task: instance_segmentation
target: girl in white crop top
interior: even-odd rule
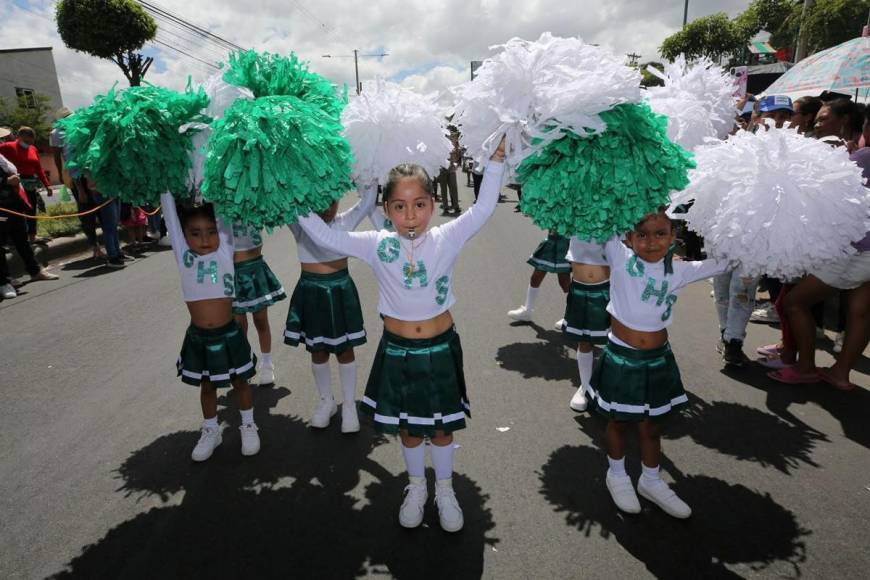
[[[296,223],[289,226],[296,240],[298,258],[301,264],[301,274],[292,296],[288,312],[284,336],[284,343],[294,347],[304,343],[311,356],[312,370],[319,398],[310,422],[311,427],[326,428],[338,408],[332,392],[330,364],[330,353],[337,357],[343,397],[342,412],[342,433],[359,432],[359,422],[355,402],[357,371],[354,348],[367,342],[357,289],[348,271],[348,259],[346,254],[334,251],[320,244]],[[331,229],[338,231],[353,231],[372,210],[377,189],[375,183],[360,187],[361,199],[350,210],[337,214],[338,202],[319,215]]]
[[[440,226],[428,228],[435,207],[431,179],[422,167],[405,164],[394,168],[384,189],[384,212],[396,229],[352,233],[328,227],[316,214],[300,218],[299,225],[318,243],[333,251],[361,259],[371,266],[379,285],[379,311],[384,321],[384,331],[368,381],[362,410],[373,417],[375,428],[382,432],[400,434],[410,482],[399,515],[400,523],[407,528],[420,525],[428,493],[423,471],[425,455],[424,436],[431,440],[432,461],[436,472],[436,497],[441,525],[445,530],[456,531],[463,526],[463,516],[452,489],[453,451],[453,431],[464,427],[469,408],[462,369],[461,348],[449,309],[455,303],[453,269],[463,245],[481,229],[496,208],[502,181],[504,148],[503,142],[487,166],[479,200],[461,216]]]
[[[232,386],[236,393],[241,415],[242,455],[254,455],[259,451],[260,441],[254,420],[252,394],[247,380],[255,373],[256,359],[244,334],[233,316],[232,307],[234,292],[233,239],[232,230],[221,220],[216,220],[210,204],[185,209],[179,219],[173,195],[166,193],[161,196],[163,215],[179,270],[182,290],[191,318],[177,363],[177,372],[183,382],[200,387],[200,397],[204,419],[201,436],[192,453],[193,461],[203,461],[209,458],[222,439],[217,419],[217,387]]]

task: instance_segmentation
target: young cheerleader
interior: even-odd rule
[[[560,286],[565,294],[569,290],[571,266],[566,259],[569,243],[568,239],[554,232],[548,232],[547,238],[540,243],[537,248],[526,262],[534,268],[530,281],[525,304],[507,313],[510,318],[517,321],[531,321],[534,313],[536,299],[542,282],[548,272],[557,274]],[[560,320],[556,324],[560,331],[564,320]]]
[[[637,492],[675,518],[688,518],[691,514],[691,508],[678,497],[660,477],[659,470],[661,451],[661,421],[674,409],[688,401],[668,339],[667,327],[672,323],[672,312],[680,290],[686,285],[724,272],[729,264],[718,261],[673,261],[672,248],[674,233],[670,219],[662,210],[645,217],[627,236],[627,247],[616,237],[606,242],[605,251],[611,270],[610,300],[607,309],[611,316],[611,330],[608,343],[595,367],[588,392],[597,410],[609,419],[606,433],[609,467],[606,477],[606,484],[617,507],[626,513],[640,513],[640,504],[624,465],[626,431],[630,422],[638,425],[643,472],[638,483]]]
[[[462,350],[449,308],[454,304],[452,270],[462,246],[478,232],[494,211],[499,195],[503,169],[504,147],[502,143],[487,166],[479,202],[452,222],[428,229],[434,206],[432,181],[423,168],[408,164],[399,165],[391,171],[384,192],[384,211],[397,231],[391,232],[384,230],[352,233],[330,228],[317,215],[301,218],[299,224],[317,242],[332,250],[362,259],[371,266],[379,284],[379,310],[384,321],[384,330],[368,381],[362,407],[365,413],[373,416],[375,428],[380,432],[400,434],[410,481],[398,516],[401,526],[412,528],[421,524],[428,492],[424,474],[425,453],[424,438],[430,438],[432,459],[436,477],[436,500],[441,528],[454,533],[463,527],[463,516],[452,487],[453,457],[453,432],[465,427],[465,415],[470,415],[462,364]]]
[[[191,317],[177,364],[178,374],[184,383],[200,386],[200,398],[204,419],[201,436],[192,453],[193,461],[206,461],[223,439],[217,419],[217,388],[232,385],[238,398],[241,416],[241,451],[244,456],[256,455],[260,448],[258,429],[254,422],[252,393],[247,381],[255,372],[256,359],[244,334],[233,316],[232,305],[234,290],[233,245],[232,231],[221,221],[216,221],[211,204],[180,208],[180,221],[172,194],[166,193],[161,196],[164,218],[180,272],[182,293]]]
[[[268,307],[286,298],[285,290],[262,256],[263,232],[239,223],[233,223],[235,278],[235,297],[233,301],[233,315],[246,335],[248,328],[247,313],[251,314],[258,336],[261,354],[260,366],[257,372],[257,378],[259,386],[273,386],[275,382],[275,374],[271,354],[271,345],[272,339],[268,316]]]
[[[581,384],[573,396],[569,404],[570,408],[579,412],[585,411],[587,407],[586,392],[590,387],[594,358],[593,345],[605,345],[610,328],[610,316],[607,311],[607,306],[610,299],[610,270],[605,254],[603,244],[582,241],[575,237],[571,237],[566,260],[571,264],[572,280],[567,299],[564,321],[562,329],[566,336],[578,341],[577,354],[577,362]]]
[[[348,271],[348,254],[328,249],[297,224],[289,225],[297,243],[298,258],[301,264],[301,275],[292,295],[286,323],[284,343],[296,347],[303,341],[311,354],[312,368],[319,399],[309,424],[315,428],[326,428],[337,409],[331,386],[330,354],[335,354],[339,364],[339,373],[343,396],[341,432],[346,433],[358,432],[360,428],[355,402],[357,371],[354,348],[367,342],[357,289]],[[319,215],[329,228],[339,231],[353,231],[369,213],[374,203],[376,185],[364,188],[360,201],[347,211],[337,215],[338,201]]]

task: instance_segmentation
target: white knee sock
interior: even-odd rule
[[[537,296],[539,292],[539,288],[535,288],[530,285],[527,289],[527,295],[526,299],[525,308],[530,311],[533,311],[535,307],[535,303]]]
[[[584,353],[577,350],[577,361],[581,383],[582,386],[589,387],[593,369],[594,357],[594,353],[591,351],[587,353]]]
[[[268,367],[272,367],[272,362],[271,353],[269,352],[262,352],[261,355],[261,360],[262,366]]]
[[[620,477],[628,476],[625,470],[625,458],[617,459],[613,459],[608,454],[608,460],[610,472],[615,476]]]
[[[454,447],[452,442],[444,446],[438,446],[434,444],[430,445],[431,457],[436,476],[436,480],[443,480],[452,478],[453,470],[453,459]]]
[[[321,399],[332,399],[333,397],[331,389],[331,375],[329,362],[320,364],[312,363],[312,370],[314,377],[316,386]]]
[[[251,409],[243,410],[240,409],[241,421],[243,425],[252,424],[254,423],[253,411],[253,407],[249,408]]]
[[[340,379],[344,403],[354,404],[355,397],[357,374],[357,366],[355,361],[344,364],[339,364],[339,369]]]
[[[425,457],[425,444],[421,442],[417,447],[407,447],[402,443],[402,451],[409,477],[424,477]]]

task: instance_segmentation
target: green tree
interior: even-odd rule
[[[868,13],[870,9],[870,0],[817,0],[815,4],[810,11],[805,25],[808,39],[808,53],[811,54],[832,47],[859,36],[863,25],[866,24]],[[793,25],[796,39],[800,21],[800,14],[799,10],[792,14]]]
[[[45,142],[51,130],[50,114],[52,107],[50,97],[38,93],[27,97],[19,97],[17,102],[10,102],[6,99],[0,98],[0,126],[6,126],[16,130],[21,126],[28,126],[34,129],[40,142]]]
[[[664,86],[664,81],[648,71],[647,67],[651,66],[661,71],[664,68],[661,62],[649,61],[639,65],[639,69],[642,75],[641,84],[642,87],[660,86]]]
[[[66,46],[72,49],[115,62],[121,69],[131,86],[138,86],[151,65],[153,59],[138,52],[146,42],[154,38],[157,31],[157,24],[138,3],[132,0],[61,0],[57,3],[55,15],[59,33]]]
[[[662,57],[668,60],[673,60],[682,53],[690,60],[705,56],[717,61],[726,57],[732,57],[741,52],[745,44],[745,38],[742,32],[734,22],[725,13],[721,12],[693,20],[683,29],[665,39],[659,50]]]

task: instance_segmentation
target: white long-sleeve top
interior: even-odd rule
[[[632,329],[645,332],[654,332],[668,327],[673,322],[672,311],[682,288],[693,282],[719,274],[728,269],[728,262],[715,260],[693,261],[673,260],[673,274],[664,274],[664,259],[654,263],[646,262],[640,258],[618,238],[614,236],[605,245],[606,258],[611,268],[610,281],[610,300],[606,310],[622,324]]]
[[[232,230],[221,218],[217,218],[219,245],[217,250],[209,254],[199,255],[191,251],[186,241],[177,213],[174,199],[170,193],[163,193],[161,197],[161,205],[166,226],[180,273],[182,294],[185,301],[190,302],[210,299],[235,297],[233,254],[234,250]]]
[[[242,251],[246,251],[262,247],[263,243],[262,229],[258,229],[235,221],[232,226],[232,230],[234,241],[234,251],[238,252]]]
[[[608,262],[605,255],[604,244],[580,240],[575,235],[570,238],[569,249],[565,259],[569,262],[581,264],[607,266]]]
[[[490,161],[486,169],[478,202],[453,221],[430,229],[413,241],[386,230],[359,232],[347,232],[328,227],[317,215],[310,215],[299,220],[300,226],[320,244],[334,251],[361,259],[371,266],[379,285],[379,312],[383,315],[406,321],[418,321],[431,319],[448,310],[456,302],[453,290],[453,267],[464,244],[479,231],[493,213],[499,197],[504,167],[503,163]]]
[[[334,251],[311,236],[304,228],[300,227],[300,223],[288,225],[296,241],[298,258],[301,263],[321,263],[330,262],[346,258],[348,254],[341,251]],[[361,198],[356,204],[346,211],[337,215],[329,224],[323,223],[326,227],[334,230],[346,232],[354,230],[370,212],[374,205],[377,189],[376,183],[363,188]]]

